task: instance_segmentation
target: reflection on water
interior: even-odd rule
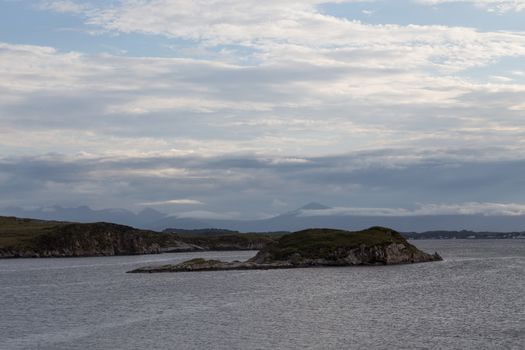
[[[125,274],[128,270],[145,265],[178,262],[196,257],[216,258],[224,260],[245,260],[256,252],[218,252],[169,254],[150,256],[87,258],[0,260],[0,349],[267,349],[376,349],[397,348],[430,349],[521,349],[525,341],[525,241],[514,240],[474,241],[412,241],[427,252],[438,251],[446,260],[442,262],[401,266],[299,269],[287,270],[207,272],[171,274]]]

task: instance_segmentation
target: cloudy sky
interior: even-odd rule
[[[0,0],[0,206],[89,205],[96,208],[117,207],[139,210],[148,205],[170,213],[251,218],[264,217],[314,201],[339,208],[394,213],[471,212],[516,214],[525,212],[525,0],[286,0],[199,0],[43,1]]]

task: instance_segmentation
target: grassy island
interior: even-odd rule
[[[373,227],[366,230],[356,232],[328,229],[309,229],[282,236],[279,240],[266,246],[254,257],[244,262],[222,262],[215,260],[194,259],[175,265],[168,265],[157,267],[146,267],[131,271],[135,273],[202,271],[225,270],[267,269],[330,266],[377,265],[399,264],[437,261],[442,259],[437,253],[432,255],[421,251],[409,243],[396,231],[381,227]]]

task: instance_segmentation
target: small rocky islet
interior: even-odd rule
[[[381,265],[404,264],[438,261],[442,260],[438,253],[431,254],[425,253],[411,244],[397,232],[389,228],[373,227],[366,230],[354,232],[330,229],[309,229],[282,236],[279,240],[264,247],[252,258],[243,262],[237,261],[227,262],[197,258],[174,265],[148,266],[129,271],[131,273],[193,272],[202,271],[246,270],[297,268],[333,266]]]

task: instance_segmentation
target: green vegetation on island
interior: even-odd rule
[[[382,246],[396,243],[405,244],[408,250],[413,250],[418,249],[408,243],[399,233],[387,228],[377,227],[373,227],[366,230],[354,232],[330,229],[310,229],[301,231],[284,236],[276,244],[268,246],[266,252],[272,260],[285,260],[297,254],[305,258],[326,258],[333,255],[337,252],[344,252],[347,250],[362,246]]]
[[[231,233],[220,235],[206,235],[203,229],[203,235],[188,235],[164,232],[165,233],[137,229],[127,226],[108,223],[74,223],[15,218],[16,217],[0,217],[0,258],[31,257],[107,256],[120,255],[155,254],[166,252],[200,251],[211,250],[259,250],[269,243],[273,242],[274,238],[266,235]]]
[[[10,217],[0,217],[0,248],[3,248],[31,244],[32,240],[38,236],[50,233],[58,227],[65,224],[64,222],[50,221],[39,220]]]

